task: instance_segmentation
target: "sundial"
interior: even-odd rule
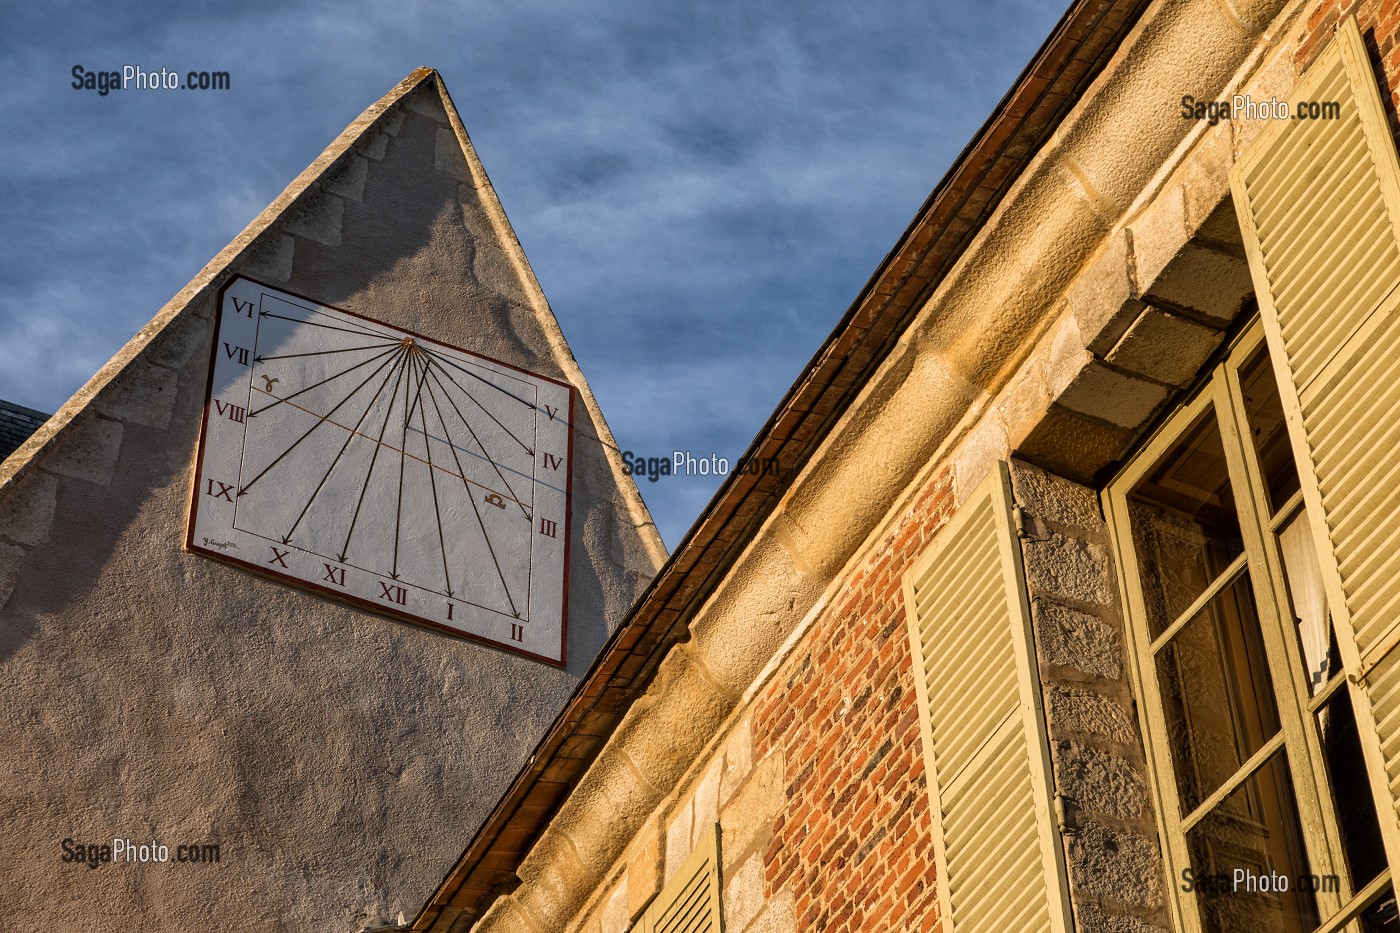
[[[329,596],[558,664],[564,661],[573,392],[568,384],[240,277],[222,290],[187,543],[190,549]]]

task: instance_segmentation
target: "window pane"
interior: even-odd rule
[[[1301,831],[1286,760],[1280,751],[1186,834],[1192,874],[1181,878],[1182,887],[1197,891],[1204,930],[1218,933],[1308,933],[1319,923],[1313,889],[1316,885],[1303,852]]]
[[[1274,514],[1299,488],[1299,481],[1285,424],[1282,404],[1266,347],[1261,345],[1240,370],[1240,379],[1249,420],[1249,429],[1264,478],[1270,516]]]
[[[1149,625],[1155,637],[1173,623],[1244,548],[1214,410],[1203,415],[1136,485],[1127,497]]]
[[[1361,914],[1359,918],[1362,933],[1397,933],[1400,929],[1400,916],[1395,895],[1392,889]]]
[[[1343,838],[1343,848],[1355,889],[1360,889],[1376,877],[1387,865],[1380,828],[1362,754],[1354,713],[1349,694],[1343,688],[1317,712],[1316,721],[1325,757],[1332,795]]]
[[[1310,696],[1315,696],[1340,667],[1321,569],[1305,509],[1300,509],[1277,534],[1284,565],[1285,577]]]
[[[1239,770],[1280,728],[1248,575],[1244,574],[1213,598],[1159,652],[1156,664],[1183,813],[1189,814]]]

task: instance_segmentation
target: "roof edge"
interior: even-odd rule
[[[0,495],[33,470],[40,461],[64,439],[77,418],[100,400],[121,373],[176,322],[190,305],[218,288],[235,263],[246,255],[261,234],[269,228],[366,133],[392,107],[424,81],[437,76],[436,70],[420,66],[351,122],[282,192],[180,290],[33,435],[0,464]]]
[[[685,637],[686,620],[736,558],[855,397],[866,378],[880,366],[912,318],[957,261],[1018,178],[1133,29],[1151,0],[1076,0],[926,200],[763,427],[623,624],[600,653],[576,694],[485,823],[411,924],[413,931],[457,929],[460,918],[479,918],[495,898],[517,886],[516,868],[634,700],[643,691],[669,648]],[[744,465],[771,461],[780,469],[745,471]]]

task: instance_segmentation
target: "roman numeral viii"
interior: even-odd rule
[[[240,423],[244,423],[246,418],[246,409],[233,404],[215,400],[214,405],[218,414],[227,418],[232,421]]]

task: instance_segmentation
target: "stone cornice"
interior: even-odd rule
[[[1259,64],[1261,37],[1283,4],[1278,0],[1222,6],[1210,0],[1178,0],[1143,9],[1134,3],[1078,3],[932,197],[745,455],[777,458],[779,474],[732,475],[595,664],[583,686],[502,803],[413,924],[416,930],[492,930],[550,931],[563,929],[608,871],[633,831],[659,803],[842,567],[919,479],[948,458],[1059,318],[1072,282],[1137,214],[1195,127],[1179,118],[1174,102],[1184,92],[1208,100]]]

